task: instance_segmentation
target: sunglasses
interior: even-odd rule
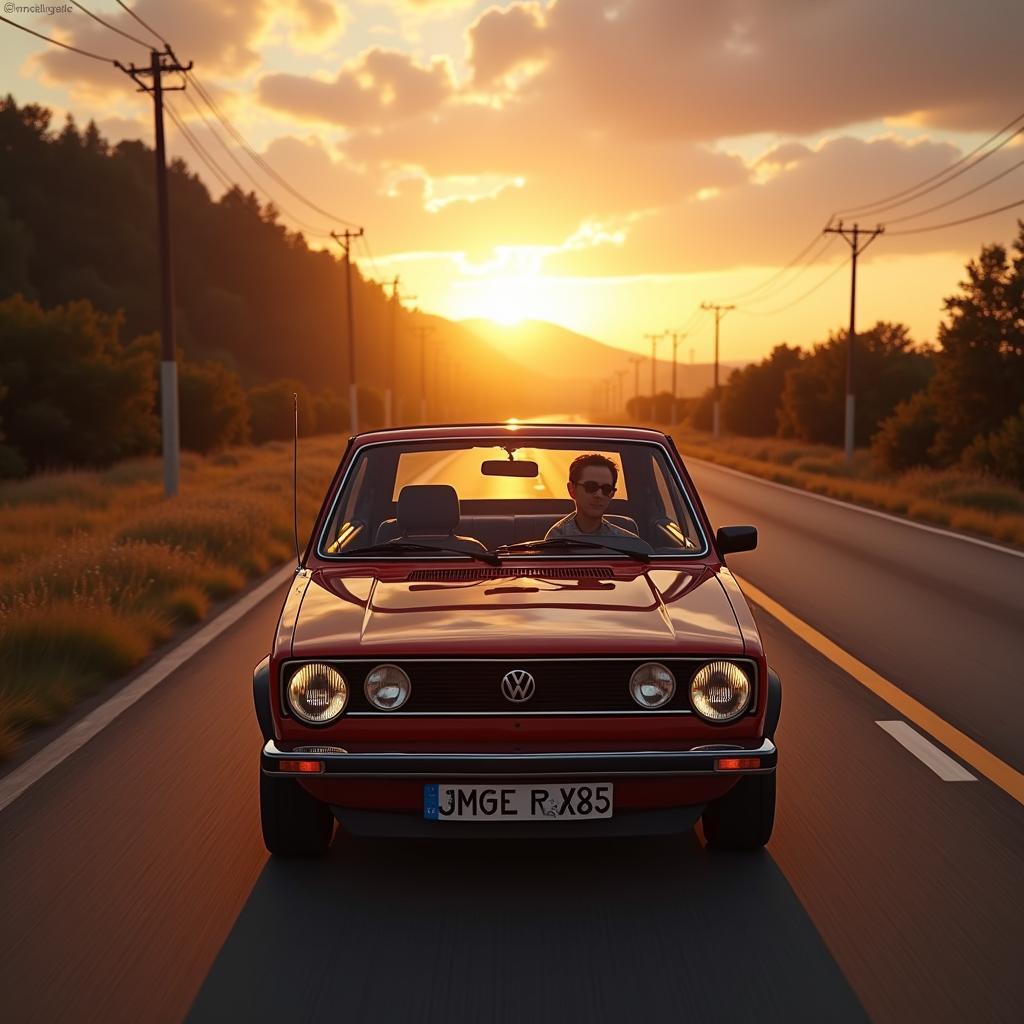
[[[599,489],[605,497],[612,497],[616,491],[616,486],[608,484],[600,484],[591,480],[582,482],[576,481],[572,481],[575,486],[583,488],[587,494],[595,494]]]

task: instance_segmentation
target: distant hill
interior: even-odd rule
[[[577,333],[558,325],[540,321],[525,321],[513,327],[482,319],[461,320],[461,325],[507,358],[538,374],[587,387],[611,377],[618,371],[627,371],[623,384],[627,398],[634,393],[635,370],[629,356],[637,354]],[[677,392],[680,397],[696,397],[713,383],[713,363],[684,363],[681,358],[677,368]],[[655,387],[659,392],[671,390],[671,359],[658,358]],[[650,360],[648,355],[639,366],[640,394],[650,394]],[[720,363],[720,382],[724,383],[731,369],[746,364],[738,362]],[[666,341],[659,346],[659,355],[672,350]]]

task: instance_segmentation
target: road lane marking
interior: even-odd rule
[[[876,721],[876,725],[880,727],[943,780],[949,782],[977,782],[977,778],[903,721]]]
[[[1001,545],[968,535],[933,526],[864,506],[818,494],[740,471],[706,460],[695,457],[688,457],[684,455],[684,463],[690,461],[748,480],[752,480],[765,485],[834,505],[844,509],[860,512],[899,524],[984,547],[1002,553],[1024,559],[1024,551]]]
[[[62,734],[23,764],[0,780],[0,813],[34,784],[91,740],[126,710],[282,585],[295,574],[295,564],[289,563],[222,612],[213,620],[177,646],[133,681]]]
[[[933,737],[969,766],[987,778],[1019,803],[1024,805],[1024,775],[997,757],[968,736],[948,723],[931,710],[844,650],[828,638],[748,582],[737,578],[745,594],[800,638],[915,725]]]

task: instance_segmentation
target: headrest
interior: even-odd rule
[[[397,520],[401,532],[406,535],[445,535],[453,533],[459,521],[460,511],[458,495],[451,485],[405,485],[400,492],[397,507]]]

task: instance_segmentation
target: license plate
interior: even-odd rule
[[[613,810],[613,784],[549,784],[475,785],[428,784],[424,786],[424,819],[438,821],[507,821],[582,820],[611,818]]]

